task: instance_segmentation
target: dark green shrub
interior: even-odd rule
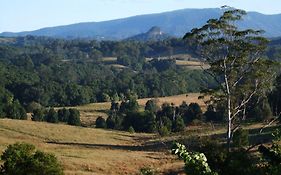
[[[45,117],[45,121],[52,123],[58,123],[58,115],[56,111],[55,112],[54,108],[50,108]]]
[[[135,131],[133,127],[131,125],[128,129],[129,134],[130,133],[134,133]]]
[[[30,102],[26,108],[27,112],[29,112],[33,113],[35,111],[33,110],[40,109],[42,108],[42,105],[39,103],[35,102],[31,102],[31,104]]]
[[[156,113],[159,108],[159,105],[158,107],[156,99],[152,99],[147,101],[145,106],[145,110],[155,113]]]
[[[36,150],[34,146],[30,144],[22,143],[17,143],[13,145],[9,145],[7,149],[6,149],[1,157],[1,159],[4,163],[1,167],[1,174],[6,175],[62,175],[63,171],[61,166],[57,159],[54,155]]]
[[[95,126],[96,124],[96,128],[106,128],[106,121],[103,117],[99,117],[96,119]]]
[[[177,132],[184,131],[185,127],[185,125],[184,121],[182,117],[177,117],[175,121],[173,121],[172,127],[172,131],[175,132]]]
[[[218,140],[210,138],[211,139],[205,138],[201,138],[203,139],[200,139],[198,144],[199,148],[199,152],[200,152],[204,153],[208,160],[208,163],[212,170],[213,170],[219,173],[219,174],[223,174],[222,170],[224,166],[224,163],[227,157],[228,153],[226,149]]]
[[[166,126],[163,126],[159,128],[158,131],[159,135],[161,136],[165,136],[169,135],[170,132],[169,131]]]
[[[221,174],[224,175],[224,174],[231,175],[258,175],[260,170],[259,169],[256,165],[256,160],[253,155],[250,154],[250,153],[243,149],[239,149],[228,153],[228,154],[224,164],[225,165],[220,168],[223,170]]]
[[[190,103],[188,109],[184,115],[184,120],[186,125],[187,124],[191,122],[195,119],[200,120],[202,120],[202,116],[203,116],[201,108],[198,103]]]
[[[238,130],[234,132],[233,137],[233,144],[235,147],[239,147],[248,146],[249,144],[249,132],[246,130],[241,129],[243,128],[239,128]]]
[[[140,169],[140,175],[154,175],[155,174],[153,170],[149,167],[144,167]]]
[[[61,109],[59,109],[58,112],[58,120],[61,122],[68,122],[70,114],[69,110],[65,108]]]
[[[80,112],[76,109],[69,109],[69,114],[70,112],[69,118],[67,123],[70,125],[80,126],[81,123],[80,118]]]
[[[34,109],[33,111],[32,118],[31,116],[32,121],[44,121],[45,111],[43,109],[39,108],[38,109]]]
[[[17,99],[16,101],[15,101],[10,104],[8,104],[5,110],[6,117],[13,119],[18,119],[25,120],[27,119],[27,115],[25,110],[21,105]]]
[[[204,115],[206,119],[206,121],[213,121],[217,122],[222,120],[219,118],[219,116],[212,105],[209,105],[207,108],[207,110],[204,114]]]
[[[110,129],[114,129],[115,127],[115,122],[113,116],[109,116],[106,120],[106,127]]]

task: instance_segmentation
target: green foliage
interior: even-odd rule
[[[202,112],[201,108],[198,103],[190,103],[188,109],[185,113],[184,116],[184,120],[187,125],[189,123],[196,119],[198,120],[202,120],[203,113]]]
[[[206,119],[206,121],[208,121],[221,122],[222,120],[222,119],[219,114],[215,111],[215,109],[212,105],[208,105],[207,110],[204,114],[204,115]]]
[[[96,124],[96,128],[106,128],[106,121],[103,117],[99,117],[96,119],[95,126]]]
[[[249,134],[248,130],[244,130],[241,128],[240,128],[234,132],[233,137],[233,144],[235,147],[239,147],[248,146],[249,144]]]
[[[243,175],[256,174],[260,174],[261,170],[256,164],[256,160],[257,161],[254,156],[242,149],[239,149],[229,153],[222,168],[223,169],[223,173],[221,174],[225,174],[226,173],[230,175],[238,175],[236,174]]]
[[[226,149],[219,141],[219,140],[211,138],[202,138],[199,143],[198,145],[199,149],[198,148],[199,152],[203,152],[208,159],[208,163],[211,168],[212,169],[220,174],[227,174],[227,169],[224,169],[226,158],[227,160],[228,153]],[[226,170],[226,172],[223,171]]]
[[[267,98],[260,98],[259,103],[252,106],[252,105],[249,106],[247,110],[248,112],[247,117],[255,119],[257,121],[268,121],[273,118],[273,116],[272,111]]]
[[[144,167],[140,169],[140,175],[155,175],[154,171],[149,167]]]
[[[131,125],[128,129],[129,134],[130,133],[134,133],[135,131],[133,127]]]
[[[64,109],[59,109],[57,113],[58,113],[58,120],[61,122],[68,122],[70,114],[70,113],[69,109],[63,108]]]
[[[139,106],[137,100],[134,98],[130,98],[130,99],[126,101],[122,101],[121,105],[120,106],[119,112],[122,113],[128,113],[137,112],[139,110]]]
[[[184,160],[185,166],[185,172],[189,175],[217,175],[217,173],[212,171],[208,165],[206,156],[202,153],[193,152],[189,152],[187,151],[185,146],[178,143],[175,143],[172,148],[172,153],[176,155],[180,158]]]
[[[27,119],[27,115],[25,110],[21,105],[18,100],[14,101],[12,103],[7,105],[5,109],[5,113],[8,118],[17,119],[25,120]]]
[[[54,108],[51,108],[51,110],[50,108],[45,116],[45,121],[52,123],[58,123],[58,115]]]
[[[159,105],[158,107],[156,99],[150,99],[152,100],[148,100],[145,105],[145,110],[155,113],[156,113],[159,108]]]
[[[17,143],[13,145],[9,145],[7,149],[6,149],[1,157],[1,159],[4,163],[1,167],[1,174],[6,175],[58,175],[62,175],[63,173],[62,167],[55,156],[51,154],[42,152],[38,150],[36,150],[34,146],[29,144],[23,143]]]
[[[239,116],[243,115],[243,112],[255,94],[262,96],[265,96],[270,89],[273,77],[276,71],[276,64],[272,61],[264,58],[263,54],[265,51],[267,46],[268,40],[261,35],[263,32],[258,30],[250,29],[239,29],[237,23],[246,15],[246,11],[232,8],[226,6],[224,12],[219,18],[208,20],[206,24],[199,28],[194,28],[183,37],[191,44],[199,48],[198,50],[210,67],[206,72],[213,76],[219,85],[216,89],[208,90],[208,94],[212,95],[211,101],[216,104],[217,103],[224,104],[226,110],[227,126],[227,143],[229,150],[231,141],[233,127],[235,126],[232,122],[240,122]]]
[[[184,131],[185,127],[185,125],[184,121],[182,117],[178,116],[176,119],[175,121],[174,119],[172,126],[172,130],[173,132],[177,132]]]
[[[263,158],[267,163],[265,169],[266,175],[276,175],[280,174],[281,166],[281,145],[280,147],[281,133],[280,128],[279,128],[272,134],[274,138],[272,145],[270,146],[272,147],[267,147],[263,145],[260,145],[258,151],[262,154]]]
[[[33,102],[37,102],[43,106],[73,106],[93,102],[101,101],[120,100],[114,97],[120,97],[130,91],[136,93],[138,97],[166,96],[190,92],[198,92],[201,88],[206,86],[210,87],[215,85],[214,80],[209,76],[204,74],[202,70],[188,70],[175,66],[175,60],[154,60],[150,62],[145,61],[145,58],[153,57],[166,56],[170,51],[175,49],[177,53],[186,53],[187,51],[183,41],[179,39],[173,39],[162,42],[150,42],[144,43],[124,41],[117,42],[113,41],[102,41],[68,40],[54,39],[43,37],[20,37],[15,39],[15,43],[11,44],[0,44],[0,90],[0,98],[8,94],[25,106]],[[128,66],[126,69],[116,67],[111,65],[118,62]],[[115,60],[111,61],[104,61],[102,57],[111,57],[118,58],[117,62]]]
[[[32,121],[44,121],[45,114],[45,110],[41,108],[37,109],[34,109],[33,111],[32,118],[31,116]]]
[[[80,112],[76,109],[69,109],[69,114],[70,112],[69,117],[67,123],[70,125],[80,126],[81,123],[80,118]]]
[[[160,126],[158,130],[159,135],[162,136],[166,136],[170,134],[170,133],[169,129],[165,126]]]
[[[42,105],[36,102],[31,102],[31,104],[30,102],[26,108],[27,112],[32,112],[37,109],[41,109],[42,107]]]

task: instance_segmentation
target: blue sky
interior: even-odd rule
[[[227,5],[238,8],[244,9],[248,11],[257,11],[262,13],[271,14],[281,13],[281,0],[1,0],[0,21],[0,32],[7,31],[15,32],[33,30],[41,28],[80,22],[101,21],[121,18],[143,14],[157,13],[179,9],[190,8],[215,8],[223,5]]]

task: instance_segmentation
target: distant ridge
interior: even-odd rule
[[[163,32],[171,36],[182,37],[187,32],[191,30],[192,28],[201,26],[209,19],[218,17],[224,12],[218,8],[211,8],[209,9],[186,9],[156,14],[141,15],[132,17],[114,20],[99,22],[90,22],[74,24],[62,26],[44,28],[32,31],[15,33],[7,32],[1,33],[0,36],[24,36],[28,35],[43,36],[63,38],[88,38],[102,40],[119,40],[128,38],[139,34],[144,33],[154,26],[160,27]],[[247,28],[262,29],[266,31],[265,36],[270,37],[276,37],[281,36],[281,14],[271,15],[267,15],[255,12],[249,12],[244,21],[239,22],[239,28]]]

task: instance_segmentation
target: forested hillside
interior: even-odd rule
[[[110,41],[98,42],[96,41],[52,39],[43,37],[30,37],[10,38],[3,38],[0,47],[0,57],[1,101],[5,104],[10,101],[18,105],[20,104],[26,107],[33,102],[39,103],[44,106],[70,106],[94,102],[98,102],[114,100],[120,100],[133,95],[139,98],[165,96],[179,94],[189,92],[199,92],[202,87],[208,87],[215,86],[214,81],[201,70],[194,70],[185,68],[177,65],[175,59],[152,59],[162,56],[170,57],[175,54],[184,53],[193,58],[191,49],[187,47],[183,41],[176,39],[154,42],[141,43],[132,41],[114,42]]]

